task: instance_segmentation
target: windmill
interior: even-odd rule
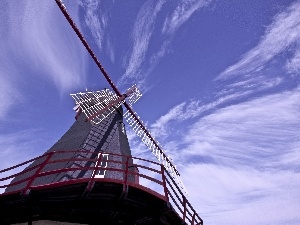
[[[203,224],[203,220],[198,215],[186,198],[185,193],[187,194],[182,182],[178,171],[170,158],[147,129],[137,113],[133,111],[132,106],[142,95],[135,84],[123,94],[116,87],[77,27],[70,16],[61,0],[55,0],[58,6],[110,85],[113,91],[106,89],[100,91],[82,92],[70,95],[75,101],[76,121],[61,139],[56,143],[43,155],[15,166],[0,171],[0,174],[31,163],[28,167],[21,172],[1,178],[0,182],[13,179],[10,184],[1,186],[6,188],[5,193],[0,196],[0,218],[1,224],[15,224],[26,221],[30,224],[34,221],[43,221],[39,224],[47,224],[46,220],[62,221],[66,222],[95,224],[99,224],[99,215],[103,224]],[[123,121],[123,118],[154,155],[159,163],[131,156]],[[157,183],[161,186],[163,194],[158,193],[139,184],[139,178],[144,178]],[[139,173],[138,167],[160,174],[161,181]],[[151,167],[134,163],[133,160],[140,160],[155,165]],[[128,110],[123,114],[122,105]]]
[[[124,117],[129,125],[132,127],[134,132],[136,133],[155,156],[165,167],[170,173],[187,195],[187,192],[180,178],[180,175],[178,171],[169,156],[167,156],[165,152],[159,144],[147,129],[138,115],[133,110],[131,106],[142,96],[136,86],[131,87],[133,88],[128,89],[126,93],[122,95],[113,82],[107,72],[106,72],[94,53],[72,19],[68,13],[66,8],[61,0],[56,0],[57,4],[79,38],[95,62],[98,67],[101,71],[113,90],[114,90],[115,94],[110,92],[106,101],[107,106],[101,107],[102,103],[98,101],[97,95],[90,94],[85,100],[80,100],[81,93],[71,95],[74,99],[77,106],[81,106],[81,108],[88,117],[88,120],[90,120],[94,123],[98,123],[108,115],[116,108],[122,104],[126,107],[127,111],[124,115]],[[96,105],[94,107],[90,107],[86,104],[83,103],[86,101],[97,101]],[[127,103],[124,99],[128,97],[129,101]]]

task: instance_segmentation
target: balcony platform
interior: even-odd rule
[[[195,225],[203,225],[203,221],[199,216],[163,165],[152,161],[135,157],[113,154],[117,156],[126,157],[125,163],[121,161],[107,160],[108,165],[120,164],[122,166],[98,167],[100,159],[82,158],[75,158],[57,157],[61,154],[65,154],[70,151],[54,151],[0,171],[0,190],[5,193],[0,194],[0,225],[17,224],[24,225],[41,224],[45,225],[62,224],[98,224],[113,225],[117,224],[148,225],[178,225],[182,224]],[[84,171],[90,176],[55,181],[48,179],[75,171]],[[57,163],[66,162],[84,162],[82,161],[93,162],[92,166],[59,168]],[[98,176],[97,171],[106,171],[103,176]],[[120,173],[118,176],[105,176],[107,175]],[[132,160],[136,160],[134,164],[128,164]],[[87,152],[78,150],[75,152]]]
[[[135,187],[130,185],[124,187],[122,183],[102,180],[101,182],[95,181],[93,188],[87,193],[86,188],[89,182],[84,182],[69,184],[60,183],[59,185],[49,185],[36,187],[32,189],[27,193],[23,194],[19,192],[0,195],[0,224],[14,224],[26,222],[30,224],[33,221],[45,220],[85,224],[153,224],[179,224],[184,224],[178,215],[163,198],[163,196],[155,195],[144,188]]]

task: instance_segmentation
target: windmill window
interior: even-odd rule
[[[97,169],[96,171],[95,178],[104,178],[105,176],[106,171],[105,168],[107,167],[108,155],[110,154],[105,154],[99,153],[98,156],[98,160],[101,156],[101,159],[96,167],[100,169]]]

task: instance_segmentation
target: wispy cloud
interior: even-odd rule
[[[42,154],[43,154],[46,149],[50,147],[44,142],[50,138],[43,130],[39,129],[26,129],[24,130],[19,130],[15,132],[10,132],[0,133],[0,145],[5,147],[0,150],[0,170],[13,166],[26,161]],[[20,167],[10,170],[0,174],[0,179],[17,173],[22,171],[28,164]],[[9,184],[10,180],[0,181],[0,185]],[[4,192],[4,189],[0,188],[0,193]]]
[[[174,107],[168,111],[168,113],[162,116],[157,120],[156,120],[154,124],[151,125],[151,129],[154,135],[160,135],[161,137],[165,135],[166,135],[166,126],[170,121],[174,120],[178,120],[178,117],[182,116],[184,108],[186,104],[186,102],[184,102]]]
[[[221,109],[203,118],[193,125],[185,140],[189,142],[207,143],[207,140],[212,140],[213,145],[207,148],[201,150],[204,151],[220,163],[224,163],[228,166],[233,165],[242,161],[251,162],[251,164],[267,166],[266,162],[262,163],[268,156],[268,162],[275,156],[274,160],[280,158],[282,154],[286,154],[291,149],[296,149],[292,145],[299,135],[297,131],[300,127],[300,115],[297,111],[300,106],[298,102],[300,95],[299,89],[295,90],[263,97]],[[279,151],[274,156],[274,144]],[[230,130],[225,128],[230,126]],[[247,149],[245,153],[242,149]],[[212,148],[214,152],[211,154]],[[197,154],[197,151],[193,152]]]
[[[265,75],[258,75],[250,77],[242,77],[242,79],[234,80],[231,83],[227,84],[222,84],[219,89],[221,89],[217,92],[216,93],[216,97],[223,99],[223,103],[251,96],[251,95],[256,94],[262,91],[268,90],[278,86],[283,83],[284,83],[284,77],[274,76],[272,73],[269,77],[264,74]]]
[[[294,45],[299,45],[300,41],[300,2],[298,0],[283,12],[277,15],[274,19],[272,24],[267,27],[265,34],[261,38],[259,43],[254,48],[249,51],[235,64],[229,67],[223,72],[222,72],[218,78],[225,78],[231,75],[240,74],[249,74],[260,71],[265,67],[265,65],[277,56],[285,51],[289,50],[288,48]],[[291,70],[298,68],[295,63],[297,62],[298,58],[298,54],[296,54],[294,58],[288,64],[288,68]]]
[[[253,224],[253,215],[258,224],[269,224],[276,221],[282,224],[297,224],[300,220],[298,212],[300,208],[299,201],[294,200],[299,198],[300,174],[299,170],[300,146],[299,136],[300,122],[300,88],[267,95],[221,108],[217,106],[230,100],[230,95],[207,104],[202,104],[198,101],[184,102],[174,107],[156,121],[151,127],[160,139],[164,136],[174,141],[166,149],[179,167],[179,171],[191,197],[192,204],[208,224]],[[173,127],[177,123],[183,133],[179,135],[169,131],[171,121]],[[189,127],[182,128],[183,121],[197,119]],[[282,205],[290,205],[285,210],[277,211]],[[208,114],[202,114],[209,109],[215,109]],[[232,99],[239,98],[233,95]],[[194,112],[190,113],[191,108]]]
[[[20,163],[44,153],[47,147],[48,147],[44,140],[47,138],[49,138],[45,132],[39,129],[28,129],[24,130],[20,130],[15,132],[8,133],[10,132],[0,133],[0,142],[1,146],[6,146],[0,151],[0,156],[1,160],[0,169],[3,169],[16,164]]]
[[[137,16],[136,22],[135,22],[133,30],[133,48],[129,60],[127,68],[124,75],[122,77],[119,82],[120,83],[124,82],[126,78],[127,79],[138,78],[140,75],[140,70],[145,58],[149,45],[149,44],[154,28],[156,17],[161,8],[165,1],[160,1],[156,4],[152,1],[147,1],[141,8]]]
[[[189,193],[192,197],[190,200],[192,204],[204,219],[206,224],[216,225],[221,224],[228,225],[237,224],[250,225],[254,223],[265,225],[276,223],[281,224],[298,225],[300,220],[298,211],[299,212],[300,205],[298,200],[300,196],[298,189],[299,189],[300,174],[292,171],[260,171],[249,168],[242,168],[236,169],[220,166],[204,164],[187,164],[181,171],[182,177],[184,182],[188,188]]]
[[[100,9],[99,4],[101,4],[101,1],[97,0],[81,0],[77,2],[83,7],[85,12],[85,17],[84,15],[86,25],[88,26],[91,32],[94,39],[100,50],[102,50],[103,46],[105,31],[106,28],[108,23],[108,16],[107,16],[105,11],[103,9],[99,14]]]
[[[128,54],[120,54],[125,68],[125,72],[119,80],[117,85],[123,85],[129,83],[138,83],[142,88],[147,89],[145,82],[146,77],[148,76],[161,58],[167,53],[170,42],[178,29],[199,9],[208,5],[213,0],[202,0],[180,1],[175,3],[171,3],[164,0],[160,0],[155,2],[148,0],[143,4],[138,13],[134,24],[132,30],[129,34],[132,41],[132,48]],[[106,9],[102,9],[98,6],[102,3],[96,0],[78,0],[79,3],[84,10],[84,14],[85,22],[91,31],[92,35],[100,50],[104,51],[113,62],[117,60],[114,47],[109,38],[112,34],[112,31],[107,29],[109,21],[109,13]],[[167,11],[172,13],[168,15],[163,23],[157,20],[159,14],[163,6],[168,4],[169,9]],[[155,44],[151,42],[155,27],[160,27],[159,31],[154,35],[157,35]],[[149,50],[149,45],[155,46],[151,49],[151,53]]]
[[[266,96],[223,108],[203,117],[191,126],[184,136],[185,147],[176,153],[183,156],[176,159],[187,159],[180,163],[182,176],[190,192],[194,204],[210,224],[252,224],[254,215],[258,224],[269,224],[276,221],[285,224],[297,224],[300,220],[298,212],[300,208],[300,204],[296,201],[300,196],[298,189],[300,184],[299,164],[295,162],[300,156],[300,144],[299,139],[300,119],[299,108],[300,88],[293,90]],[[289,205],[288,210],[277,211],[280,205]],[[194,176],[200,179],[189,179]],[[271,212],[265,215],[266,211]]]
[[[295,53],[292,58],[288,60],[286,64],[286,68],[289,73],[299,75],[300,71],[300,41],[299,41],[296,52]]]
[[[20,103],[21,102],[23,98],[15,83],[16,82],[13,77],[6,77],[7,73],[8,73],[3,64],[0,69],[0,120],[4,120],[7,114],[11,108],[12,107],[16,104]],[[1,55],[0,59],[2,59]],[[10,69],[7,70],[10,71]]]
[[[197,10],[206,6],[212,1],[208,0],[196,0],[175,2],[176,6],[172,12],[173,4],[162,0],[155,5],[151,0],[145,3],[140,10],[135,23],[133,31],[133,47],[126,70],[119,82],[120,85],[126,82],[130,79],[134,79],[140,83],[143,87],[146,78],[151,72],[161,58],[164,57],[167,52],[171,41],[176,32]],[[171,14],[167,16],[162,26],[163,26],[160,34],[161,36],[157,39],[161,41],[156,42],[150,56],[149,55],[148,47],[151,42],[151,37],[154,31],[154,24],[157,23],[156,18],[163,5],[168,5]]]
[[[174,123],[179,123],[191,119],[199,117],[204,114],[213,111],[217,109],[223,105],[225,105],[230,102],[238,100],[254,92],[254,90],[248,91],[225,90],[222,92],[217,94],[214,100],[208,103],[204,103],[199,100],[195,99],[183,102],[177,105],[170,109],[167,113],[156,120],[151,126],[151,130],[153,134],[158,135],[162,138],[170,134],[171,130],[170,125],[174,126]]]
[[[107,53],[110,58],[110,59],[113,63],[115,60],[115,54],[114,50],[113,45],[110,40],[110,38],[108,38],[106,42],[107,49]]]
[[[190,18],[195,11],[208,5],[213,0],[190,0],[188,1],[180,1],[179,5],[176,8],[170,16],[166,18],[163,28],[163,33],[168,34],[174,34],[180,26]]]
[[[0,44],[2,53],[0,62],[1,84],[1,106],[0,115],[4,115],[10,107],[17,103],[19,98],[22,94],[21,82],[25,79],[31,80],[48,79],[54,84],[61,93],[81,85],[85,82],[85,53],[82,45],[59,10],[55,2],[49,2],[41,4],[39,1],[24,1],[19,2],[7,1],[6,8],[1,10],[2,18],[0,22],[1,32],[2,37]],[[22,71],[27,71],[26,75]]]
[[[85,82],[85,60],[86,54],[82,45],[78,38],[74,33],[70,26],[54,2],[44,4],[40,4],[37,2],[31,1],[25,3],[21,12],[15,16],[21,17],[22,20],[19,26],[15,22],[11,25],[15,26],[12,33],[13,41],[16,42],[20,42],[20,58],[26,61],[27,64],[31,64],[34,70],[43,72],[52,79],[60,91],[67,91],[74,87],[78,86]]]

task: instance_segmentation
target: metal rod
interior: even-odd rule
[[[184,195],[182,195],[183,201],[184,210],[183,215],[183,219],[185,222],[186,218],[186,199]]]
[[[32,177],[27,184],[25,188],[23,193],[25,193],[26,195],[26,193],[35,179],[39,176],[38,175],[46,165],[49,161],[53,155],[54,153],[55,152],[50,152],[45,160],[40,166]]]
[[[128,175],[128,171],[129,163],[128,165],[129,159],[128,155],[127,157],[126,155],[126,162],[125,167],[126,165],[125,171],[125,175],[124,182],[125,188],[127,185]]]
[[[161,163],[161,167],[162,181],[165,195],[165,199],[168,203],[169,202],[168,191],[167,185],[166,183],[166,179],[164,171],[165,169],[163,165]]]

